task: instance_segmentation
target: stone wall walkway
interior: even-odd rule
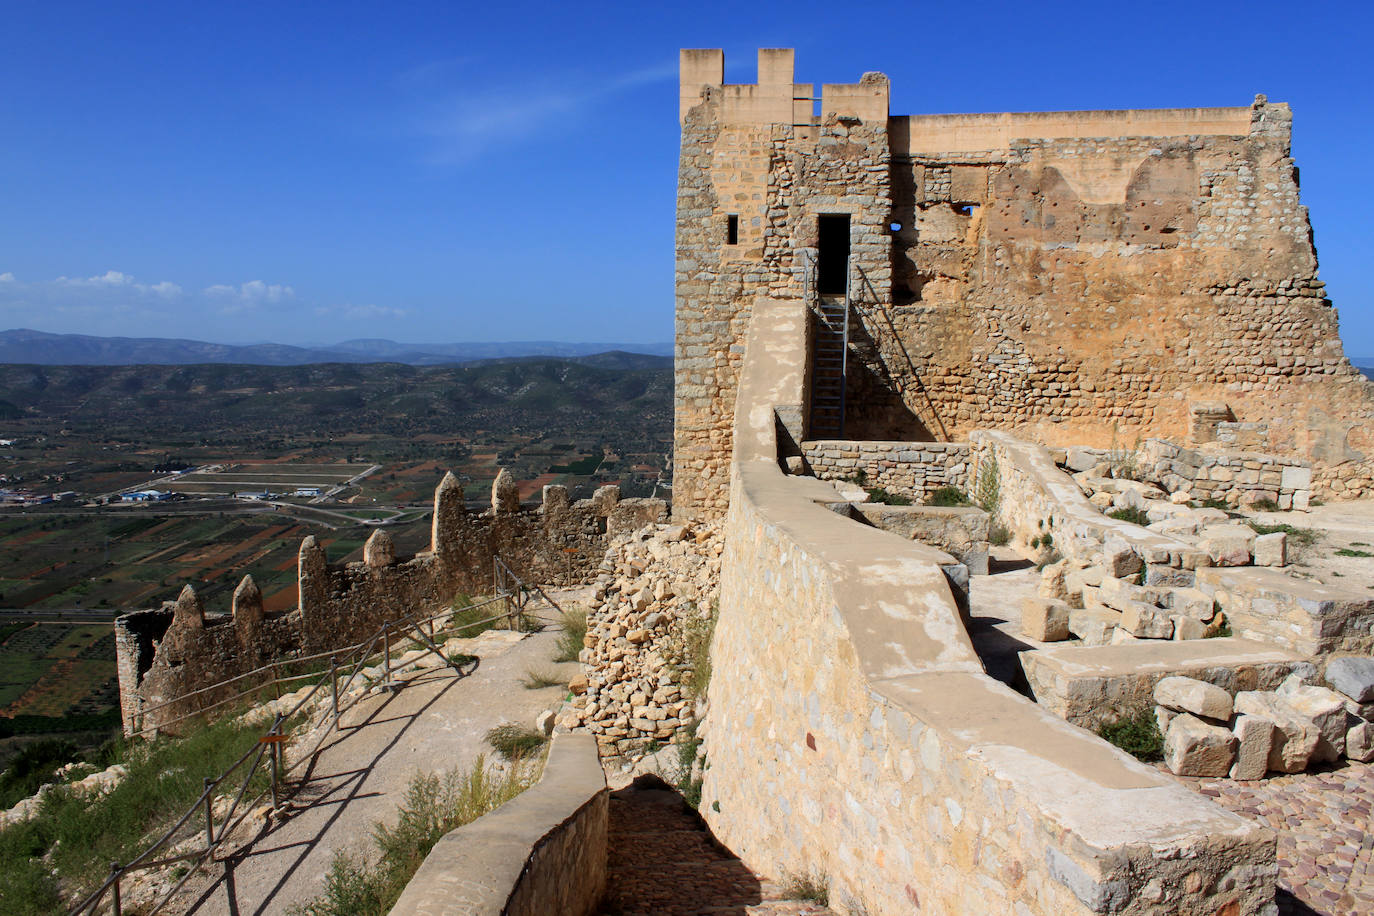
[[[699,818],[677,793],[653,777],[642,777],[635,783],[610,795],[608,890],[601,916],[728,916],[827,916],[833,911],[816,903],[787,899],[783,886],[756,876],[738,859],[715,842]]]
[[[1266,824],[1278,831],[1279,895],[1279,912],[1285,916],[1368,916],[1374,912],[1374,764],[1351,763],[1336,769],[1282,776],[1252,782],[1174,777],[1233,811]]]

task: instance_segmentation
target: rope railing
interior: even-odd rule
[[[391,678],[391,654],[398,649],[409,651],[417,645],[461,672],[461,665],[450,660],[435,642],[435,622],[443,618],[451,625],[456,614],[504,602],[503,612],[457,625],[460,631],[502,620],[522,624],[530,593],[535,592],[561,613],[561,609],[540,587],[528,585],[498,558],[494,558],[495,596],[463,607],[452,607],[428,616],[407,615],[386,623],[367,640],[327,652],[272,663],[141,711],[143,715],[269,672],[274,676],[229,698],[133,733],[129,737],[146,734],[248,697],[271,687],[317,677],[321,678],[285,712],[278,712],[270,728],[250,748],[216,777],[205,779],[203,792],[172,826],[128,863],[112,863],[107,880],[68,911],[68,916],[98,913],[108,894],[114,916],[122,916],[121,880],[132,871],[162,867],[180,862],[194,862],[181,879],[159,897],[146,913],[156,914],[217,851],[270,793],[274,812],[283,804],[284,778],[315,756],[326,739],[340,727],[340,716],[363,698],[360,694],[350,706],[340,704],[360,675],[378,655],[383,669],[382,685],[393,690],[405,685]],[[329,684],[331,703],[317,719],[310,722],[303,733],[319,733],[312,747],[288,767],[284,760],[285,744],[290,737],[285,727]],[[168,850],[185,827],[200,813],[204,813],[204,845],[183,853],[153,858],[157,852]],[[214,802],[218,790],[246,765],[241,785],[216,825]],[[329,669],[284,677],[275,674],[280,666],[317,661],[329,657]],[[265,758],[269,772],[267,784],[245,802]],[[349,671],[341,682],[341,670]]]

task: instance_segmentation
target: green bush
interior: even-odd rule
[[[1136,507],[1129,507],[1113,510],[1106,515],[1110,518],[1142,526],[1146,526],[1150,523],[1146,511]]]
[[[870,502],[896,506],[908,506],[912,504],[912,500],[908,497],[900,494],[891,493],[881,487],[875,487],[866,489]]]
[[[977,468],[975,490],[977,505],[991,515],[995,515],[1000,507],[1001,498],[1000,489],[1000,468],[994,455],[980,461]]]
[[[989,529],[989,541],[992,546],[1006,546],[1010,541],[1010,532],[1007,527],[999,523],[993,523]]]
[[[583,648],[588,625],[588,613],[585,607],[574,607],[563,612],[561,619],[561,628],[556,643],[557,652],[553,661],[577,661]]]
[[[510,761],[526,758],[541,749],[548,742],[548,736],[530,727],[512,724],[503,724],[488,731],[485,736],[488,743],[503,757]]]
[[[57,769],[76,758],[78,748],[72,742],[53,739],[42,739],[24,746],[0,775],[0,810],[7,809],[23,799],[35,793],[43,784],[51,782]]]
[[[956,487],[946,486],[934,490],[926,501],[926,505],[936,507],[956,507],[973,505],[966,493]]]
[[[542,669],[531,668],[526,670],[526,676],[520,681],[526,689],[538,689],[562,685],[566,683],[565,679],[553,671]]]
[[[1153,762],[1162,758],[1164,739],[1158,728],[1152,709],[1146,709],[1135,716],[1101,726],[1098,730],[1098,734],[1110,743],[1144,762]]]
[[[788,875],[785,879],[783,889],[783,895],[785,899],[813,902],[822,906],[829,906],[829,880],[824,874],[808,874],[806,875]]]
[[[1353,558],[1365,558],[1374,557],[1374,553],[1360,549],[1348,548],[1340,548],[1334,552],[1337,556]]]

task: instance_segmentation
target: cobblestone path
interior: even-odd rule
[[[657,782],[642,781],[610,795],[608,890],[602,916],[695,916],[699,914],[751,916],[827,916],[833,911],[817,904],[785,899],[780,885],[760,878],[714,841],[697,815],[686,806],[679,794]]]
[[[1256,819],[1278,831],[1279,884],[1285,893],[1280,893],[1279,908],[1283,916],[1369,916],[1374,913],[1374,796],[1374,765],[1353,763],[1333,770],[1281,776],[1253,782],[1176,777],[1179,781],[1212,798],[1230,810]]]

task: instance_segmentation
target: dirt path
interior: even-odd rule
[[[488,729],[507,721],[530,725],[541,711],[558,703],[565,688],[526,689],[521,682],[531,668],[559,670],[570,677],[575,666],[551,664],[557,632],[546,630],[482,657],[475,672],[462,678],[449,669],[423,670],[408,679],[403,690],[366,698],[343,715],[343,729],[327,739],[298,794],[291,801],[288,816],[256,839],[243,853],[233,858],[229,877],[218,873],[183,898],[173,911],[201,914],[279,914],[318,895],[336,851],[371,858],[376,854],[371,838],[373,824],[381,820],[393,822],[403,793],[415,772],[438,772],[470,766],[478,754],[492,755],[483,738]]]

